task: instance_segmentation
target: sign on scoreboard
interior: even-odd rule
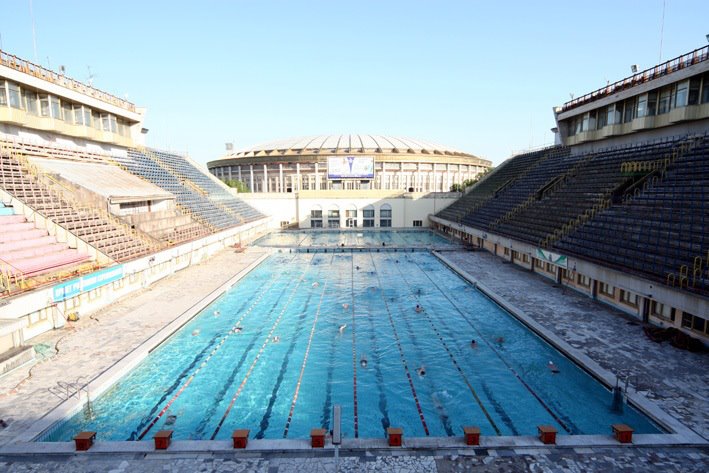
[[[374,179],[374,157],[370,156],[331,156],[327,158],[328,174],[328,179]]]

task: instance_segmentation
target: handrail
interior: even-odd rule
[[[0,64],[5,66],[36,77],[62,86],[130,111],[135,113],[136,109],[134,104],[111,94],[95,88],[91,86],[52,71],[23,59],[0,50]]]
[[[567,102],[562,107],[561,112],[567,111],[599,98],[614,94],[620,91],[649,81],[701,62],[706,61],[709,57],[709,45],[695,50],[638,73]]]

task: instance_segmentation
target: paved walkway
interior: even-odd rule
[[[650,448],[620,446],[585,448],[489,449],[346,452],[335,460],[332,450],[285,453],[222,452],[181,454],[176,453],[86,454],[0,457],[0,472],[141,472],[160,471],[183,472],[207,471],[283,473],[324,472],[455,472],[459,471],[506,472],[529,471],[539,472],[634,471],[709,472],[709,447],[668,447]],[[667,344],[656,344],[645,338],[639,325],[616,311],[568,289],[563,291],[546,280],[482,252],[446,252],[447,257],[544,326],[611,372],[633,374],[640,382],[633,385],[673,416],[706,438],[709,409],[709,380],[705,369],[707,356],[681,351]],[[74,380],[80,376],[93,377],[106,369],[154,333],[260,255],[249,252],[241,254],[225,251],[206,262],[187,269],[121,301],[105,311],[33,340],[37,344],[41,343],[48,358],[27,370],[20,370],[0,379],[0,416],[10,425],[0,431],[0,446],[60,402],[48,390],[59,380]]]

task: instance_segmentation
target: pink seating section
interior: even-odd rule
[[[59,242],[45,230],[36,228],[33,223],[28,222],[24,216],[18,215],[0,215],[0,266],[12,273],[21,273],[26,277],[42,274],[66,268],[90,260],[89,255],[69,248],[67,244]]]

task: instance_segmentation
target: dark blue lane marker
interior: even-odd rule
[[[514,424],[512,420],[508,415],[502,406],[496,399],[487,383],[481,381],[483,391],[488,399],[492,405],[494,410],[509,429],[510,429],[514,436],[518,436],[519,432]]]
[[[432,381],[427,378],[427,386],[435,409],[441,420],[447,435],[450,436],[454,436],[455,434],[451,425],[449,416],[445,408],[441,403],[434,400],[433,395],[436,391],[436,387]],[[424,359],[418,340],[412,327],[409,318],[409,313],[399,304],[397,304],[400,314],[399,319],[403,320],[408,335],[412,343],[413,348],[420,360]],[[405,283],[411,292],[411,286],[398,265],[397,266],[397,270],[401,276],[401,280]],[[427,319],[428,317],[424,310],[422,313]]]
[[[286,372],[298,338],[302,332],[305,319],[307,315],[305,308],[307,308],[313,296],[313,291],[309,291],[304,307],[299,317],[295,332],[291,337],[290,343],[276,380],[276,382],[272,390],[268,405],[260,423],[260,428],[254,437],[261,440],[269,426],[271,414]]]
[[[140,433],[153,419],[163,404],[183,383],[183,381],[202,360],[205,356],[213,347],[215,342],[222,336],[218,332],[193,359],[191,363],[183,369],[179,375],[170,386],[156,402],[149,412],[141,421],[134,431],[133,430],[127,440],[132,441],[137,440]]]
[[[215,413],[218,406],[225,396],[227,391],[234,381],[237,374],[243,365],[245,361],[266,327],[266,324],[261,324],[257,332],[250,340],[246,348],[243,352],[237,364],[230,374],[227,382],[223,384],[220,390],[211,403],[205,415],[200,422],[195,433],[194,438],[201,439],[208,422]],[[270,320],[280,302],[282,297],[289,290],[289,285],[285,285],[279,296],[273,300],[273,304],[269,311],[267,316],[262,321]],[[304,277],[305,273],[301,273],[301,278]]]
[[[371,312],[368,311],[365,315],[370,327],[370,338],[374,362],[375,378],[377,383],[378,393],[378,406],[381,416],[381,422],[384,433],[391,424],[388,412],[387,400],[384,389],[384,378],[381,367],[381,353],[379,349],[378,340],[376,336],[377,332],[375,328]],[[364,297],[368,298],[369,285],[364,291]],[[353,287],[354,285],[354,273],[353,275]],[[353,289],[353,300],[354,298],[354,287]]]

